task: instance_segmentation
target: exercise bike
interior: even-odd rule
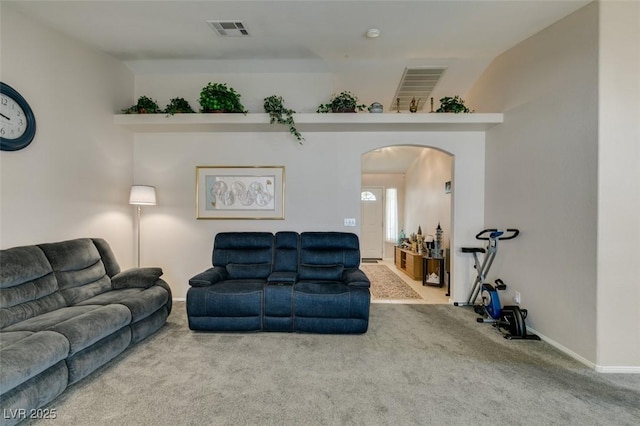
[[[460,250],[464,253],[472,253],[474,257],[474,267],[477,271],[477,276],[471,288],[467,302],[455,302],[454,306],[473,306],[475,312],[482,317],[476,319],[480,323],[491,323],[500,331],[506,339],[517,339],[540,340],[539,336],[527,333],[525,320],[528,312],[516,305],[502,306],[498,293],[508,288],[501,279],[495,279],[495,286],[486,282],[486,277],[497,254],[499,239],[508,240],[516,238],[519,234],[519,230],[509,228],[504,231],[496,229],[485,229],[476,235],[476,239],[488,241],[487,248],[464,247]],[[484,254],[484,258],[481,264],[478,253]],[[480,295],[480,304],[475,303]]]

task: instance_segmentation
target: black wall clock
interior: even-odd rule
[[[36,130],[36,124],[35,117],[28,103],[17,91],[7,84],[0,82],[0,150],[7,151],[14,151],[22,149],[29,145],[35,136]]]

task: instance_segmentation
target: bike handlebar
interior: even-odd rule
[[[492,229],[486,229],[482,231],[476,235],[476,239],[481,240],[499,239],[504,240],[508,240],[516,238],[519,234],[520,230],[513,228],[507,228],[506,230]]]

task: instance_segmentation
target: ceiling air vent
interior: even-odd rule
[[[398,107],[398,98],[400,111],[408,111],[411,102],[414,97],[417,102],[419,98],[418,109],[420,111],[427,102],[428,98],[444,72],[446,68],[405,68],[404,72],[394,97],[391,103],[390,111],[396,111]]]
[[[206,22],[211,26],[211,27],[218,35],[226,37],[246,37],[250,36],[250,35],[247,29],[241,21],[216,21],[210,20]]]

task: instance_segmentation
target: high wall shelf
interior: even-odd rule
[[[328,114],[303,113],[294,115],[296,126],[300,132],[347,131],[483,131],[503,122],[503,113],[479,113],[461,114],[439,113],[384,113],[380,114],[360,113]],[[136,132],[146,133],[163,132],[265,132],[275,131],[288,133],[288,127],[269,123],[269,114],[263,113],[233,114],[208,114],[197,113],[172,115],[160,114],[115,114],[114,123]]]

